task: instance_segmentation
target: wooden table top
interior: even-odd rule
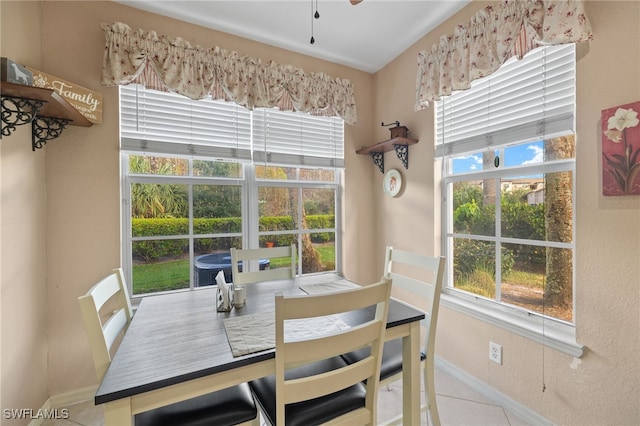
[[[145,297],[139,306],[129,327],[95,396],[95,403],[100,404],[244,366],[275,358],[275,349],[234,357],[227,339],[223,319],[234,316],[274,310],[274,296],[277,291],[302,293],[298,286],[306,277],[299,277],[294,280],[276,281],[247,285],[247,304],[241,309],[233,309],[229,312],[216,312],[215,287],[208,287],[195,290]],[[389,309],[387,328],[418,321],[425,317],[424,313],[392,299]],[[374,316],[374,308],[341,317],[346,323],[354,325]],[[337,275],[333,274],[320,278],[325,282],[343,279]]]

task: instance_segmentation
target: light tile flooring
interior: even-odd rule
[[[470,388],[462,382],[439,369],[436,369],[435,381],[437,400],[441,422],[444,426],[526,426],[526,422],[510,413]],[[41,426],[103,426],[102,406],[94,407],[92,400],[68,406],[69,414],[69,419],[47,420]],[[379,390],[379,421],[383,422],[401,413],[402,387],[401,382],[396,382]],[[421,424],[425,425],[429,424],[424,417]]]
[[[506,410],[506,409],[483,396],[461,381],[436,367],[435,372],[435,379],[436,397],[441,424],[445,426],[525,426],[529,424]],[[380,423],[400,415],[402,408],[402,382],[391,383],[390,388],[384,387],[379,391],[378,407],[379,413],[378,418]],[[425,412],[422,414],[421,425],[431,425],[431,420],[427,421]],[[421,404],[425,401],[424,392],[421,397]]]

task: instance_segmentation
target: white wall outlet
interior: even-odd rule
[[[501,365],[502,363],[502,346],[496,343],[492,342],[490,342],[489,349],[489,359],[494,362]]]

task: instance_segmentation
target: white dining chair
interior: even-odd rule
[[[391,280],[384,278],[378,283],[343,291],[314,295],[275,295],[276,344],[275,349],[276,374],[249,383],[265,420],[272,425],[304,426],[321,424],[364,425],[375,425],[377,420],[377,391],[379,383],[380,359],[386,326],[391,286]],[[317,323],[308,322],[300,335],[300,325],[294,321],[328,316],[357,310],[375,305],[375,315],[360,324],[338,326],[328,333],[320,331]],[[370,355],[350,365],[339,355],[363,347],[369,350]],[[297,329],[296,338],[287,334],[289,327]]]
[[[393,279],[393,287],[406,292],[402,301],[415,308],[425,312],[425,318],[420,324],[426,330],[425,345],[421,351],[421,364],[426,396],[426,404],[421,407],[423,411],[427,411],[434,425],[439,426],[440,422],[436,399],[434,376],[435,340],[438,315],[445,261],[445,257],[434,257],[396,249],[387,245],[385,253],[384,276]],[[402,378],[402,339],[395,339],[384,344],[381,371],[381,386],[387,385]],[[345,354],[344,358],[349,362],[354,362],[362,358],[366,354],[362,350]],[[394,424],[401,422],[402,417],[400,416],[385,423]]]
[[[269,248],[241,249],[231,248],[231,256],[232,280],[234,285],[242,285],[264,281],[295,278],[296,268],[296,245],[292,244],[293,245]],[[271,266],[261,271],[259,268],[251,269],[251,264],[257,265],[258,261],[262,259],[268,259],[271,261],[277,258],[287,258],[287,265],[283,267],[273,268]],[[242,270],[239,266],[239,262],[242,262]]]
[[[124,278],[123,271],[119,268],[97,283],[84,295],[78,298],[93,357],[98,382],[102,380],[111,362],[112,352],[119,337],[125,334],[132,317],[132,310]],[[238,424],[259,426],[259,419],[255,403],[247,382],[243,384],[145,412],[135,415],[135,426],[169,425],[198,426],[208,424],[232,426]]]

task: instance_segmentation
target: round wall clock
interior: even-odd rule
[[[402,177],[397,169],[391,169],[385,173],[383,181],[383,189],[386,195],[393,197],[397,196],[401,189],[402,185]]]

